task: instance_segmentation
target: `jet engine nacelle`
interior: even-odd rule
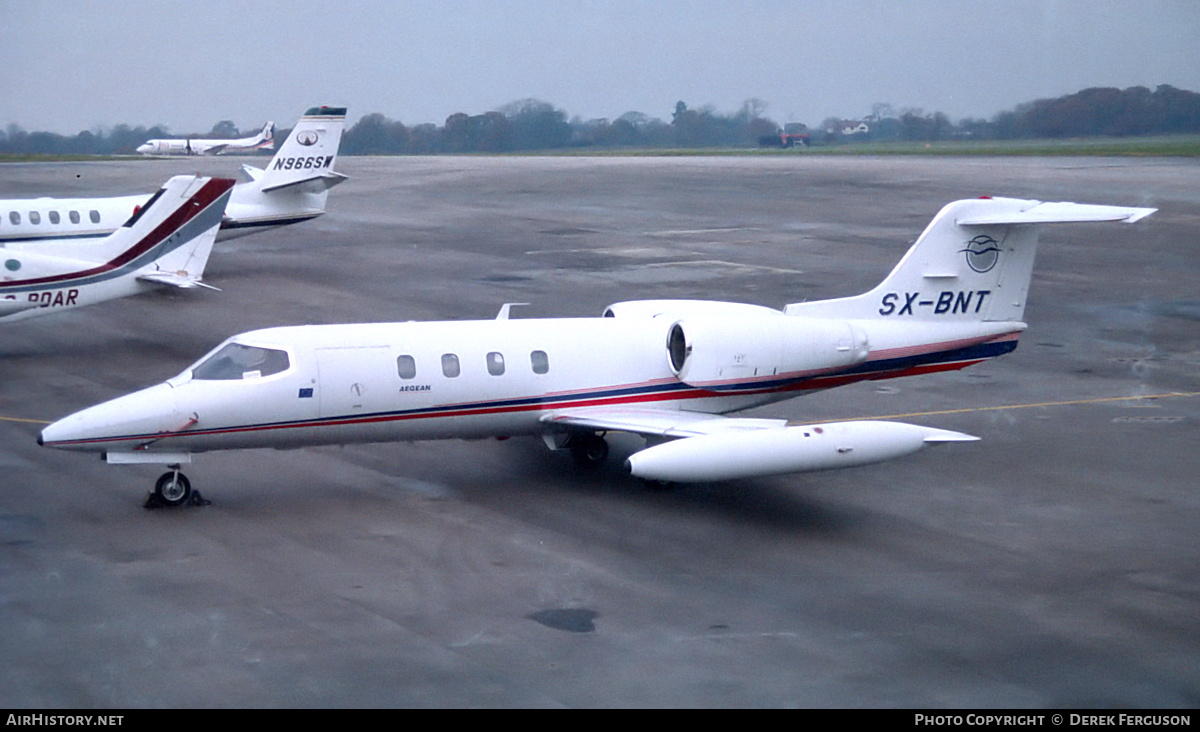
[[[750,317],[686,318],[675,322],[668,331],[666,349],[670,367],[682,382],[695,386],[745,379],[751,380],[783,375],[800,376],[818,374],[849,367],[865,361],[870,352],[867,335],[857,324],[841,321],[777,315],[770,317]]]
[[[973,441],[979,438],[961,433],[905,423],[881,421],[854,421],[773,429],[751,430],[686,438],[660,444],[635,453],[628,458],[626,467],[632,475],[649,480],[669,482],[709,482],[850,467],[881,462],[917,452],[929,443]]]

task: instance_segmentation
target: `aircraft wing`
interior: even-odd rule
[[[787,421],[780,419],[734,418],[711,414],[673,410],[630,407],[592,407],[572,410],[558,410],[547,415],[541,419],[546,424],[593,431],[614,431],[629,432],[642,435],[672,438],[685,438],[726,433],[736,431],[774,429],[786,427]]]
[[[875,420],[835,422],[805,425],[789,425],[782,419],[728,418],[717,415],[628,407],[598,407],[554,412],[543,418],[543,422],[584,430],[625,431],[668,439],[629,455],[625,468],[636,477],[659,482],[708,482],[852,467],[880,462],[916,452],[929,445],[953,442],[971,442],[978,438],[958,432],[899,422]]]
[[[226,149],[229,145],[227,142],[205,147],[201,152],[202,155],[215,155],[219,154]]]
[[[299,190],[303,192],[316,193],[326,191],[348,179],[347,175],[331,171],[307,178],[291,181],[285,183],[262,188],[262,192],[266,193],[283,190]]]

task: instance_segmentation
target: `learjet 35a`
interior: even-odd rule
[[[243,164],[242,169],[250,180],[235,185],[218,236],[220,241],[311,219],[324,214],[328,190],[347,178],[333,170],[344,127],[346,109],[341,107],[313,107],[305,113],[265,169]],[[102,198],[49,198],[0,200],[0,245],[41,243],[50,246],[61,242],[94,241],[109,235],[150,198],[150,193]]]
[[[1156,210],[995,198],[947,204],[881,285],[859,296],[787,305],[782,311],[756,305],[702,301],[649,300],[616,303],[597,318],[509,319],[506,305],[495,320],[279,327],[235,335],[173,379],[62,418],[44,429],[38,442],[55,448],[100,452],[109,463],[158,463],[170,466],[155,486],[158,500],[169,505],[186,501],[192,488],[178,468],[197,452],[226,449],[529,435],[541,436],[550,448],[570,448],[583,463],[606,458],[605,432],[635,432],[648,442],[625,463],[630,474],[655,483],[715,481],[862,465],[913,453],[927,444],[977,439],[963,433],[885,420],[796,425],[773,419],[727,417],[721,415],[854,382],[958,369],[1010,352],[1026,327],[1023,316],[1040,228],[1048,223],[1137,221]]]
[[[65,242],[52,246],[10,243],[0,249],[0,323],[60,312],[73,308],[145,292],[165,285],[183,288],[208,287],[201,278],[213,246],[234,181],[194,176],[175,176],[115,232],[98,241]]]

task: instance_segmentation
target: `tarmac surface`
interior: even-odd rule
[[[351,179],[330,193],[328,214],[314,221],[218,244],[205,279],[223,291],[162,292],[0,327],[0,707],[816,707],[1200,707],[1200,164],[1161,159],[840,158],[795,156],[644,158],[341,158],[336,167]],[[1021,345],[1013,354],[959,372],[855,385],[753,411],[753,415],[808,420],[892,416],[983,438],[856,470],[647,491],[620,471],[621,456],[641,443],[617,440],[611,464],[589,473],[535,440],[437,442],[200,454],[185,472],[212,505],[153,511],[141,506],[161,466],[117,466],[36,445],[41,423],[173,376],[231,334],[271,325],[492,317],[504,302],[528,302],[513,317],[598,315],[609,302],[646,298],[708,298],[772,305],[865,292],[886,274],[941,206],[954,199],[988,194],[1160,208],[1138,225],[1070,225],[1044,231]],[[170,175],[198,170],[233,176],[244,158],[0,165],[0,198],[151,192]]]

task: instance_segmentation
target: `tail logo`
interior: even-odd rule
[[[960,251],[965,253],[966,261],[969,267],[977,273],[986,273],[993,269],[998,262],[1000,251],[997,241],[988,235],[979,235],[968,242],[965,248]]]
[[[305,146],[311,146],[317,143],[320,135],[315,131],[303,131],[297,135],[296,139],[299,144]]]

